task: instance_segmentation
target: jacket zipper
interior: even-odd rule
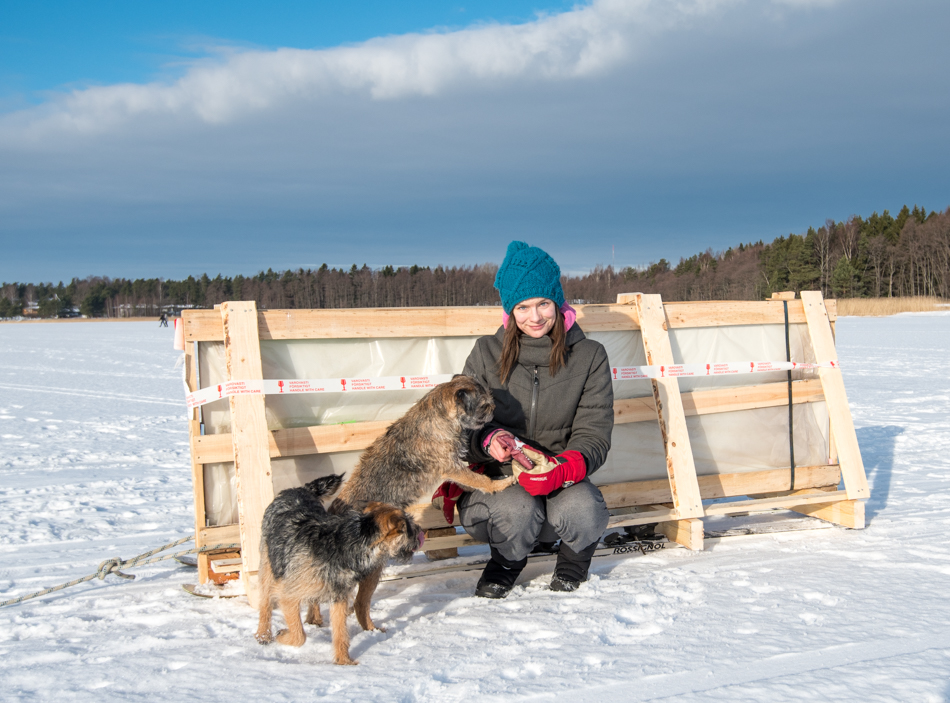
[[[530,412],[529,433],[529,438],[533,440],[535,439],[535,434],[536,414],[539,391],[539,385],[538,366],[534,366],[534,373],[532,397]]]

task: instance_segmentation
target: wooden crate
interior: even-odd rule
[[[611,512],[610,527],[658,522],[664,535],[691,549],[703,549],[702,516],[739,514],[778,508],[791,510],[852,528],[864,528],[863,500],[869,496],[869,489],[839,368],[820,368],[818,379],[681,392],[677,378],[652,380],[653,397],[615,401],[615,423],[658,421],[663,440],[668,478],[608,485],[601,488]],[[256,604],[256,583],[259,560],[260,527],[264,510],[274,496],[270,458],[365,449],[390,423],[368,422],[268,430],[264,417],[264,397],[260,395],[230,396],[231,434],[202,435],[200,408],[195,408],[189,424],[194,488],[197,546],[240,541],[244,583],[252,604]],[[260,340],[339,339],[492,335],[499,326],[500,308],[428,308],[258,311],[254,302],[227,302],[215,310],[183,311],[187,386],[197,391],[197,342],[224,341],[229,381],[262,379]],[[782,295],[768,301],[662,303],[659,295],[623,294],[614,305],[577,305],[578,322],[585,331],[640,330],[648,365],[674,364],[668,330],[680,328],[806,323],[816,361],[837,361],[834,343],[835,305],[816,292],[803,292],[799,301]],[[828,463],[740,473],[697,476],[685,417],[819,401],[825,400],[830,421]],[[237,484],[239,524],[206,527],[203,465],[234,461]],[[424,528],[435,530],[447,527],[441,512],[426,503],[411,509]],[[426,541],[429,550],[443,550],[475,543],[468,535],[443,533]],[[208,580],[208,557],[198,557],[201,583]],[[748,495],[748,501],[718,501]],[[843,478],[844,490],[836,490]]]

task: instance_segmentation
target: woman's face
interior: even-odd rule
[[[519,329],[525,334],[533,338],[541,338],[551,331],[556,320],[557,308],[552,300],[545,298],[531,298],[517,304],[513,309],[512,314]]]

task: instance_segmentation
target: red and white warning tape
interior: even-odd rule
[[[216,400],[234,395],[257,394],[273,395],[303,393],[355,392],[428,389],[452,379],[452,374],[438,374],[440,375],[315,379],[230,381],[187,394],[186,399],[189,408],[197,407]]]
[[[737,362],[694,364],[620,367],[611,367],[613,380],[630,380],[729,375],[823,368],[840,368],[837,360],[828,362],[812,364],[796,362]]]
[[[275,395],[303,393],[324,393],[429,389],[452,379],[452,374],[436,375],[317,379],[268,380],[239,380],[229,381],[187,394],[186,401],[189,409],[231,396],[251,394]],[[611,367],[613,380],[630,380],[743,374],[818,368],[840,368],[837,361],[816,364],[793,362],[742,362],[699,364]]]

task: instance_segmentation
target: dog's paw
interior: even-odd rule
[[[358,665],[359,661],[348,658],[344,659],[339,658],[335,658],[334,663],[338,665]]]
[[[289,630],[285,629],[281,629],[277,634],[276,640],[278,643],[290,646],[299,647],[303,645],[306,640],[305,636],[299,639],[293,637]]]
[[[255,639],[262,645],[266,645],[272,643],[274,639],[272,632],[269,630],[266,632],[259,632],[255,634]]]
[[[513,476],[501,480],[493,481],[493,492],[498,492],[518,483],[517,479]]]

